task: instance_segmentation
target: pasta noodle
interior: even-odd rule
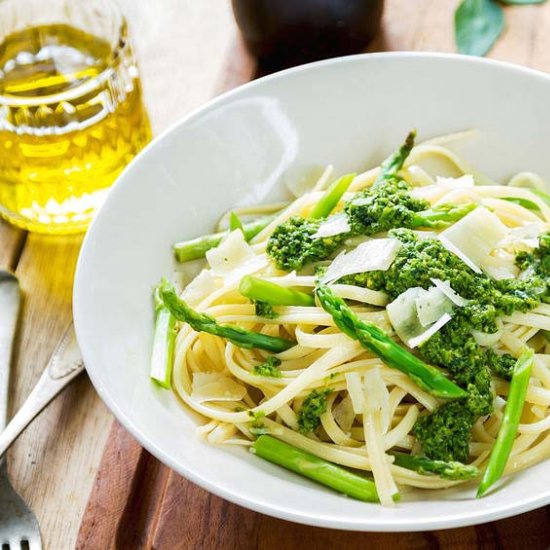
[[[195,331],[185,324],[180,326],[177,334],[171,386],[182,401],[205,418],[205,424],[196,431],[211,443],[249,446],[255,437],[253,421],[261,418],[262,428],[283,441],[336,464],[372,473],[382,504],[394,505],[392,498],[400,486],[435,490],[463,483],[420,473],[395,465],[391,451],[410,451],[419,448],[412,430],[419,416],[436,409],[442,402],[401,372],[389,367],[378,357],[338,329],[331,315],[319,306],[280,306],[274,319],[257,316],[253,305],[238,292],[238,280],[214,275],[215,289],[195,296],[194,308],[213,317],[220,323],[229,323],[267,335],[295,339],[295,346],[278,354],[281,377],[259,376],[254,368],[268,359],[269,353],[256,349],[241,349],[226,339]],[[508,228],[520,228],[536,221],[544,232],[550,228],[550,206],[526,187],[500,185],[475,170],[439,140],[425,143],[414,148],[402,172],[403,178],[413,186],[413,195],[426,199],[434,206],[445,204],[475,204],[487,208]],[[510,353],[517,357],[526,344],[532,345],[537,352],[519,429],[506,473],[516,472],[550,456],[550,349],[540,331],[550,331],[550,305],[542,305],[534,311],[516,312],[503,318],[502,333],[495,347],[498,353]],[[496,393],[494,412],[476,421],[470,444],[470,462],[483,470],[499,428],[510,384],[496,376],[492,382]],[[335,294],[352,302],[352,310],[362,319],[378,326],[397,341],[385,308],[389,300],[384,292],[348,284],[334,284]],[[306,216],[323,195],[333,169],[327,169],[315,187],[294,200],[250,242],[251,250],[258,256],[265,254],[267,240],[277,226],[292,216]],[[332,388],[317,431],[306,434],[298,432],[298,412],[311,391]],[[253,273],[265,280],[311,293],[316,284],[316,276],[283,272],[270,263]],[[443,158],[462,174],[472,174],[478,185],[451,186],[422,167],[422,161]],[[375,168],[355,177],[343,201],[354,192],[371,186],[381,170]],[[221,382],[221,390],[203,388],[200,399],[196,391],[200,373],[215,373]],[[513,254],[504,248],[490,254],[496,267],[513,266]],[[512,183],[535,181],[540,188],[540,177],[528,174],[512,178]],[[536,212],[527,208],[521,201],[511,202],[509,198],[529,201],[539,208]],[[370,390],[362,394],[356,382],[364,379]],[[359,400],[365,400],[362,413],[353,410]],[[429,229],[436,237],[440,229]],[[270,211],[266,206],[257,211]]]

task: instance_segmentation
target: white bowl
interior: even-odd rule
[[[460,146],[467,161],[496,178],[505,178],[521,170],[531,170],[550,180],[550,78],[544,74],[507,64],[458,56],[412,53],[358,55],[299,67],[250,83],[213,100],[156,139],[134,160],[119,179],[86,236],[78,264],[74,294],[74,318],[79,342],[91,381],[117,418],[152,454],[180,474],[217,495],[253,510],[301,523],[343,529],[373,531],[408,531],[447,528],[485,522],[531,510],[550,502],[550,462],[542,463],[513,477],[497,491],[478,501],[471,490],[408,493],[394,510],[349,499],[251,455],[243,449],[226,449],[201,442],[193,431],[199,419],[180,405],[170,391],[156,389],[147,377],[152,328],[151,289],[163,275],[170,275],[174,268],[170,244],[211,231],[219,215],[236,205],[261,203],[282,193],[282,181],[296,177],[303,168],[333,163],[337,172],[356,171],[375,165],[402,140],[409,128],[418,127],[420,139],[470,128],[480,129],[480,136]]]

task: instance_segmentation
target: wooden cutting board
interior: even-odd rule
[[[302,548],[306,543],[308,548],[339,549],[385,548],[393,550],[436,549],[463,549],[467,548],[545,550],[550,549],[550,506],[512,518],[467,528],[417,533],[360,533],[314,528],[279,520],[244,509],[210,494],[186,480],[161,464],[138,444],[118,422],[114,422],[80,529],[77,544],[78,550],[139,549],[191,549],[218,550],[289,549]],[[437,0],[422,2],[423,9],[419,10],[416,0],[389,0],[386,6],[384,32],[370,50],[429,50],[452,51],[452,32],[450,24],[456,2]],[[550,68],[550,58],[547,54],[550,41],[545,34],[546,23],[550,18],[550,5],[544,8],[524,7],[507,11],[509,26],[506,36],[493,51],[492,56],[544,69]],[[236,39],[220,81],[219,90],[224,91],[250,80],[257,72],[255,63],[246,52],[240,41]]]

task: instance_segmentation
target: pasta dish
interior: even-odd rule
[[[291,203],[237,209],[224,216],[216,233],[173,245],[177,261],[202,269],[185,286],[164,280],[155,290],[156,313],[151,376],[158,385],[172,389],[183,403],[206,419],[197,432],[210,443],[246,446],[258,456],[355,498],[392,507],[409,487],[435,490],[469,482],[481,497],[502,477],[528,467],[550,456],[550,199],[540,178],[530,173],[519,174],[503,185],[476,170],[445,145],[453,136],[416,144],[414,131],[381,165],[363,173],[334,177],[329,166],[311,188],[299,192]],[[439,160],[452,168],[454,176],[434,173],[429,160]]]

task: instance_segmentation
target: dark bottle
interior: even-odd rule
[[[237,23],[248,47],[252,54],[259,58],[262,69],[267,72],[320,59],[361,52],[378,32],[383,8],[383,0],[232,0],[233,9]]]

